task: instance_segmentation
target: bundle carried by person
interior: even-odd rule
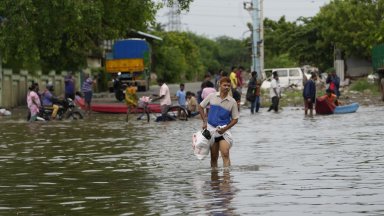
[[[151,100],[149,96],[141,96],[143,97],[139,98],[138,107],[143,108],[147,106]]]
[[[204,159],[208,154],[209,154],[211,145],[215,143],[215,138],[221,137],[221,136],[229,143],[230,147],[231,148],[233,144],[233,140],[231,132],[229,130],[222,134],[219,134],[218,130],[216,129],[223,128],[227,125],[222,126],[214,127],[208,124],[206,129],[197,132],[193,134],[192,141],[192,146],[195,156],[200,160]]]
[[[197,132],[193,134],[192,139],[192,146],[195,156],[200,160],[204,159],[209,153],[210,151],[210,147],[214,142],[214,137],[212,136],[212,132],[206,129],[202,130]]]
[[[209,124],[208,123],[207,128],[210,132],[211,131],[212,136],[215,138],[221,137],[221,136],[229,143],[230,147],[231,148],[233,144],[233,140],[232,135],[230,131],[230,130],[225,131],[225,133],[221,134],[217,131],[219,130],[217,129],[224,128],[228,125],[217,126],[216,128]]]

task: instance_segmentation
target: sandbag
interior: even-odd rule
[[[203,133],[207,133],[207,131],[208,130],[199,131],[193,134],[192,139],[192,146],[195,156],[200,160],[204,159],[209,153],[211,144],[213,144],[214,140],[214,137],[210,135],[209,139],[206,138],[203,134]],[[208,131],[210,134],[211,132]]]

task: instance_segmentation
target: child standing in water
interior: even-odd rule
[[[128,123],[128,118],[129,114],[133,111],[134,108],[136,108],[138,100],[137,91],[137,90],[134,83],[129,83],[125,90],[125,100],[127,107],[127,113],[126,120]]]

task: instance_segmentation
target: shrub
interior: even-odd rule
[[[367,79],[361,78],[363,79],[359,79],[353,82],[350,87],[350,90],[361,92],[368,90],[373,93],[376,94],[379,92],[378,85],[374,84],[368,82]]]

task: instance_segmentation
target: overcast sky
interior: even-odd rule
[[[239,39],[249,36],[250,33],[246,26],[247,22],[251,22],[251,14],[243,8],[243,2],[251,2],[251,0],[194,0],[190,6],[190,12],[183,12],[181,16],[181,29],[191,31],[200,35],[204,35],[212,38],[223,35]],[[292,21],[296,20],[299,16],[307,17],[311,17],[317,14],[322,6],[330,2],[330,0],[264,0],[264,17],[266,17],[277,21],[281,16],[285,15],[287,20]],[[158,12],[157,20],[164,24],[168,23],[167,9],[164,9]]]

